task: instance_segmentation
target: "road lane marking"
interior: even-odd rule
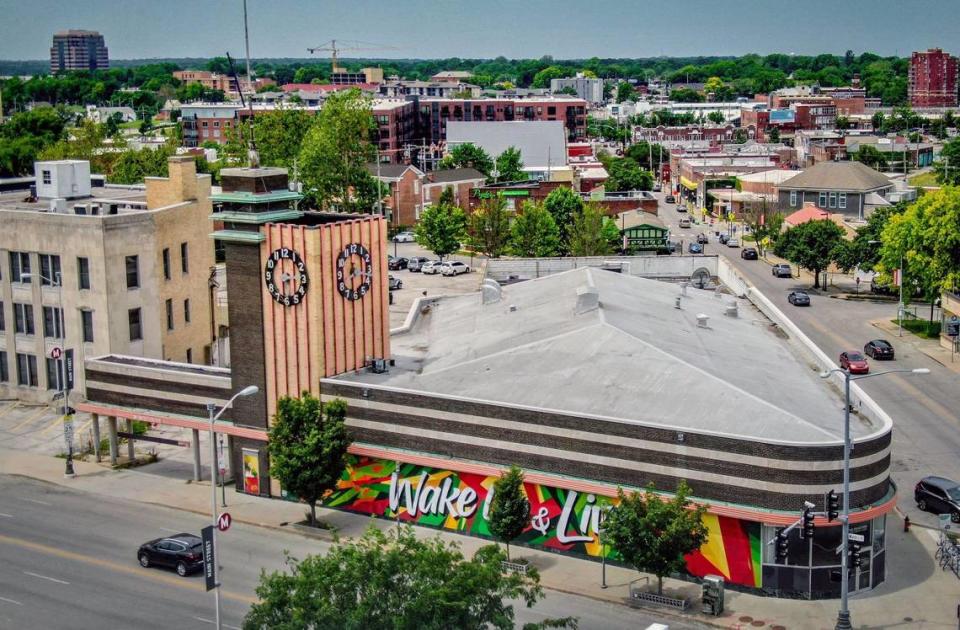
[[[13,518],[13,516],[9,514],[4,513],[0,513],[0,517]]]
[[[48,411],[48,407],[42,407],[35,412],[31,414],[24,420],[20,423],[13,427],[10,431],[11,433],[34,421]]]
[[[0,417],[5,416],[8,412],[13,410],[19,405],[19,401],[15,401],[10,404],[4,407],[2,411],[0,411]]]
[[[58,429],[62,430],[63,424],[63,416],[57,415],[51,423],[45,428],[39,431],[40,435],[46,435]]]
[[[23,571],[24,574],[38,578],[65,585],[69,585],[70,582],[47,576],[27,571]]]
[[[15,600],[2,597],[0,597],[0,601],[7,602],[13,604],[22,606],[23,604],[20,602]]]
[[[52,504],[48,502],[43,501],[30,498],[23,497],[22,499],[29,502],[45,506],[51,506]]]
[[[206,590],[202,582],[197,582],[161,573],[153,569],[144,569],[137,564],[129,565],[119,563],[88,555],[61,549],[19,538],[0,534],[0,545],[5,544],[29,550],[51,556],[83,563],[89,565],[159,582],[204,594]],[[220,588],[221,595],[228,599],[247,604],[252,604],[258,601],[256,597],[225,590]]]

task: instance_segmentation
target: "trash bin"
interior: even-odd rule
[[[713,575],[708,575],[703,578],[702,589],[702,613],[717,616],[723,613],[724,606],[724,577]]]

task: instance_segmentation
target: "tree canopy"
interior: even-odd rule
[[[456,146],[440,161],[438,167],[442,169],[461,168],[473,168],[482,173],[485,177],[489,177],[494,168],[494,163],[490,156],[481,148],[471,143],[464,143]]]
[[[528,179],[526,173],[522,170],[524,166],[520,150],[513,146],[510,146],[501,153],[496,159],[497,180],[502,181],[519,181]]]
[[[504,253],[509,244],[511,215],[506,208],[506,202],[501,198],[495,197],[483,201],[481,205],[471,213],[467,219],[467,232],[469,243],[474,250],[491,258],[498,258]]]
[[[417,243],[437,255],[441,260],[446,256],[459,250],[461,241],[464,237],[466,232],[467,219],[462,209],[441,200],[440,203],[426,207],[421,213],[419,221],[415,229]]]
[[[582,210],[574,215],[569,232],[569,253],[574,256],[602,256],[612,254],[615,250],[620,238],[616,223],[604,215],[600,208],[593,204],[587,203]]]
[[[254,134],[262,165],[293,169],[295,161],[299,158],[304,140],[317,118],[312,112],[300,109],[280,109],[259,114],[254,119]]]
[[[508,561],[510,557],[509,543],[521,534],[530,524],[530,503],[526,496],[523,486],[524,477],[521,468],[512,465],[508,470],[503,472],[494,484],[494,495],[491,503],[488,524],[492,534],[505,543]]]
[[[559,253],[560,243],[560,232],[552,214],[541,204],[526,202],[511,225],[510,244],[510,254],[522,257],[546,257],[555,256]]]
[[[820,273],[828,267],[837,257],[837,249],[843,239],[844,232],[837,224],[827,218],[803,223],[789,229],[778,237],[774,249],[776,254],[814,273],[814,288],[820,288]]]
[[[653,186],[653,177],[650,171],[642,170],[635,160],[627,158],[613,158],[607,168],[609,176],[604,186],[607,191],[614,192],[618,191],[651,190]]]
[[[558,229],[560,242],[559,246],[561,254],[569,251],[569,235],[573,222],[574,216],[578,215],[583,209],[584,203],[580,195],[568,187],[561,186],[550,192],[544,200],[544,207],[551,214]]]

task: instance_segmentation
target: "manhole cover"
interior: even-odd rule
[[[756,627],[762,627],[767,624],[766,623],[766,622],[760,620],[756,620],[752,622],[751,621],[751,626]]]
[[[904,621],[907,622],[912,622],[913,620],[913,618],[911,617],[904,617]]]
[[[753,621],[753,618],[749,616],[743,616],[739,618],[739,621],[743,623],[749,623]]]

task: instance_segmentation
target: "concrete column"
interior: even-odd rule
[[[194,475],[193,477],[194,481],[200,481],[201,477],[201,467],[200,444],[199,429],[192,429],[192,440],[193,454],[194,462],[193,460]]]
[[[132,437],[128,437],[127,451],[128,461],[133,462],[135,458],[135,452],[134,441]],[[132,436],[133,432],[133,421],[130,419],[126,419],[126,432]]]
[[[99,415],[95,413],[91,414],[93,437],[93,445],[96,463],[101,462],[102,457],[100,449],[100,443],[101,439],[100,434]]]
[[[237,478],[235,474],[235,464],[233,455],[234,449],[234,437],[231,435],[226,435],[226,448],[225,457],[227,464],[226,479],[235,482]]]
[[[117,465],[118,455],[117,417],[113,416],[108,416],[109,448],[111,466]]]

